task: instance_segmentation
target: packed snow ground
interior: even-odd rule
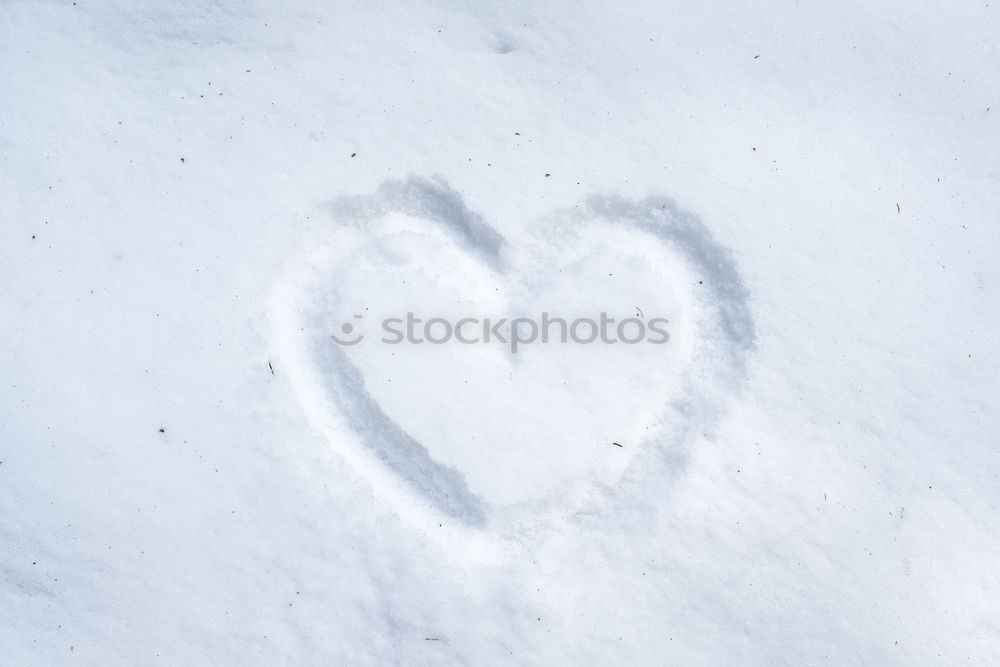
[[[1000,227],[1000,19],[991,3],[684,3],[493,5],[470,3],[10,2],[0,5],[0,527],[0,663],[5,664],[991,664],[1000,650],[998,327]],[[327,336],[365,307],[364,326],[405,308],[450,317],[612,312],[626,318],[635,307],[671,320],[666,346],[529,346],[514,356],[495,346],[333,346]]]

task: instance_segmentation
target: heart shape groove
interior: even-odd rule
[[[712,421],[739,381],[755,336],[747,295],[731,257],[698,219],[662,197],[633,202],[613,197],[592,197],[574,209],[555,212],[510,243],[473,213],[444,182],[413,178],[384,184],[373,196],[340,198],[330,206],[336,224],[325,229],[289,265],[274,290],[271,306],[277,356],[310,422],[370,481],[379,497],[423,527],[510,538],[524,525],[587,503],[599,490],[609,489],[641,459],[682,458],[688,434]]]

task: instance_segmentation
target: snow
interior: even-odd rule
[[[1000,649],[998,342],[1000,143],[997,9],[986,3],[686,3],[490,5],[449,0],[429,3],[43,3],[14,1],[0,5],[0,495],[0,661],[4,664],[989,664]],[[633,317],[669,319],[666,345],[478,344],[381,344],[377,322],[411,311],[427,318]],[[329,337],[350,320],[366,340],[339,347]]]

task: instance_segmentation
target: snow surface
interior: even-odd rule
[[[997,354],[1000,295],[1000,19],[991,2],[917,3],[493,3],[35,2],[8,0],[0,11],[0,664],[635,665],[994,664],[1000,654],[1000,359]],[[526,345],[515,354],[500,345],[383,345],[374,340],[377,321],[408,310],[446,318],[558,315],[668,318],[666,345]],[[357,346],[338,347],[329,338],[347,320],[369,335]]]

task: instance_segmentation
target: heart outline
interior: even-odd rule
[[[462,474],[436,461],[424,445],[404,431],[366,390],[361,373],[338,345],[319,347],[321,366],[339,369],[332,380],[315,377],[316,356],[304,354],[295,325],[309,301],[309,272],[303,275],[302,266],[323,266],[322,244],[291,261],[272,295],[276,345],[290,372],[291,383],[312,424],[331,441],[341,441],[345,430],[355,435],[352,443],[339,442],[341,451],[358,471],[374,485],[378,497],[394,504],[399,513],[425,527],[450,525],[462,534],[512,533],[511,524],[524,523],[526,516],[501,527],[487,505],[469,489]],[[717,353],[711,373],[695,382],[691,374],[684,395],[672,398],[664,410],[676,417],[677,428],[662,431],[660,441],[685,442],[690,430],[717,418],[712,387],[716,381],[732,384],[743,374],[748,354],[754,349],[755,332],[747,291],[729,251],[715,241],[710,231],[697,217],[662,197],[649,197],[637,202],[614,196],[590,196],[579,206],[554,212],[552,218],[571,225],[589,222],[629,226],[652,235],[711,279],[705,284],[704,297],[719,325],[710,349]],[[439,226],[467,251],[473,253],[501,274],[506,239],[466,206],[460,195],[443,180],[411,177],[405,181],[387,181],[371,195],[341,197],[327,206],[335,220],[362,233],[386,214],[396,212],[420,218]],[[682,463],[684,448],[673,448],[666,455]],[[579,505],[580,498],[566,499],[564,505]]]

